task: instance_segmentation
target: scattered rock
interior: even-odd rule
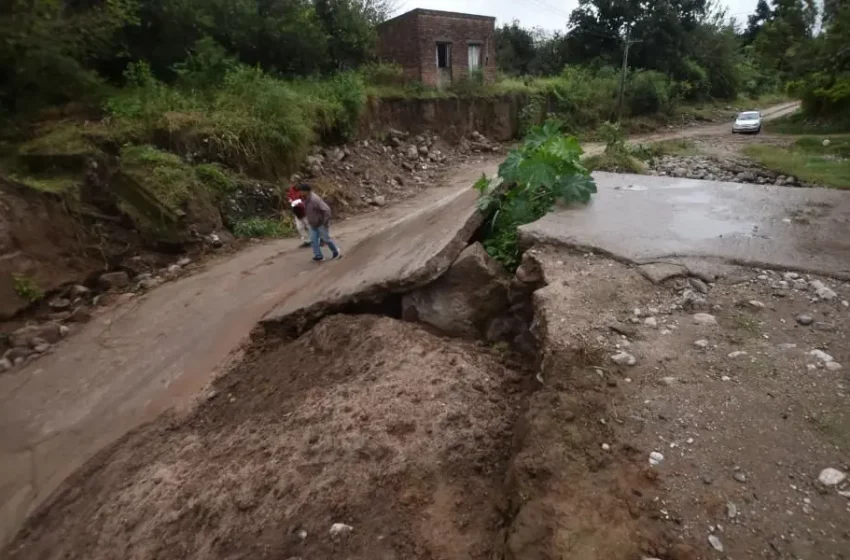
[[[7,358],[3,357],[5,358],[0,358],[0,373],[8,371],[13,367],[12,361],[11,361]]]
[[[102,286],[107,289],[112,289],[123,288],[129,284],[129,275],[124,271],[116,271],[102,274],[99,278],[99,281]]]
[[[824,486],[835,486],[843,482],[846,478],[846,474],[840,470],[830,467],[821,470],[817,480]]]
[[[693,320],[695,324],[702,325],[716,325],[717,323],[716,319],[713,315],[705,313],[698,313],[693,315]]]
[[[839,363],[834,361],[830,361],[825,363],[825,368],[829,371],[834,372],[839,371],[842,369],[842,365]]]
[[[723,552],[724,548],[722,543],[719,538],[715,535],[709,535],[708,540],[712,548],[718,552]]]
[[[837,329],[836,324],[820,321],[814,323],[814,329],[819,331],[826,332],[835,332]]]
[[[733,359],[738,357],[747,355],[746,351],[737,350],[739,351],[734,351],[728,354],[728,358],[732,358]]]
[[[660,464],[664,461],[664,455],[656,451],[654,451],[649,454],[649,464],[652,466],[656,466]]]
[[[62,335],[60,325],[56,323],[45,323],[40,325],[28,325],[15,331],[10,336],[9,341],[12,347],[30,347],[32,339],[42,339],[50,343],[54,343],[61,339]]]
[[[611,360],[618,365],[632,366],[636,364],[636,358],[632,355],[626,352],[621,352],[612,356],[611,355]]]
[[[653,328],[657,328],[658,325],[657,320],[655,317],[649,317],[644,320],[644,324],[648,327]]]
[[[699,339],[701,340],[698,340],[693,343],[694,347],[701,349],[707,349],[710,345],[708,340],[704,339]]]
[[[671,386],[676,384],[677,380],[675,377],[670,376],[666,376],[661,378],[661,383],[666,386]]]
[[[85,286],[77,284],[71,287],[69,291],[69,296],[71,300],[75,300],[75,299],[88,296],[91,292],[91,290]]]
[[[602,450],[605,451],[609,451],[610,449],[610,445],[606,443],[603,443],[601,446]]]
[[[418,160],[419,156],[418,150],[417,150],[416,146],[410,145],[412,146],[409,146],[406,152],[407,158],[412,161]]]
[[[353,531],[353,527],[349,525],[342,523],[333,523],[329,531],[330,535],[335,538],[349,535]]]
[[[520,266],[517,269],[515,275],[519,281],[525,284],[538,284],[543,282],[543,273],[540,264],[532,253],[532,251],[529,251],[523,254]]]
[[[765,304],[763,302],[756,300],[749,300],[747,303],[749,307],[750,307],[757,310],[761,310],[765,308]]]
[[[684,290],[680,303],[683,309],[697,311],[710,309],[710,304],[706,299],[695,292],[691,290]]]
[[[827,286],[822,282],[818,280],[813,280],[810,284],[811,289],[813,290],[818,298],[824,300],[832,300],[837,297],[837,293]]]
[[[737,471],[733,474],[733,478],[737,481],[741,483],[746,483],[747,479],[746,475],[741,471]]]
[[[824,363],[833,362],[834,360],[832,356],[823,351],[819,349],[814,349],[809,352],[809,355],[813,357],[817,360]]]
[[[27,358],[32,352],[31,348],[26,347],[17,347],[7,350],[4,354],[2,358],[17,364],[17,360]]]
[[[638,272],[649,280],[654,284],[659,284],[669,279],[677,277],[681,277],[687,274],[687,268],[683,266],[669,263],[651,263],[638,266],[637,268]]]
[[[699,278],[691,277],[689,280],[690,285],[697,291],[702,294],[706,294],[709,292],[709,288],[707,284]]]
[[[382,195],[378,195],[371,199],[371,204],[376,206],[381,207],[385,206],[387,202],[386,197]]]
[[[738,509],[736,505],[732,502],[727,502],[727,517],[730,519],[735,519],[738,515]]]
[[[609,325],[609,329],[619,334],[630,337],[634,337],[638,333],[637,329],[633,326],[622,323],[614,323]]]
[[[41,342],[43,343],[38,344],[33,347],[33,349],[36,353],[41,354],[47,352],[51,347],[50,343],[45,342]]]
[[[71,303],[69,299],[63,298],[56,298],[52,300],[48,303],[50,308],[56,311],[61,311],[67,309]]]
[[[181,267],[185,267],[189,265],[192,261],[189,257],[181,257],[176,263],[177,265]]]
[[[807,326],[811,325],[814,321],[813,316],[808,314],[800,314],[795,317],[797,323],[803,326]]]

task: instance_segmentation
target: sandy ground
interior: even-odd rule
[[[528,493],[528,506],[534,510],[545,504],[541,533],[551,536],[533,545],[552,555],[527,557],[636,558],[637,554],[665,558],[846,558],[850,543],[846,522],[850,507],[849,485],[826,486],[817,480],[823,469],[834,468],[846,473],[850,464],[850,411],[848,407],[850,350],[846,335],[850,319],[850,285],[828,279],[743,268],[715,267],[713,282],[696,282],[707,289],[696,309],[681,307],[696,289],[689,279],[679,278],[655,286],[632,267],[595,255],[548,248],[540,254],[549,285],[535,295],[547,356],[542,372],[543,384],[532,400],[547,404],[548,418],[570,418],[571,423],[586,428],[564,445],[586,465],[580,473],[563,472],[563,458],[552,453],[552,425],[540,424],[535,437],[550,454],[552,476],[544,486]],[[624,522],[616,532],[605,525],[610,518],[599,506],[615,488]],[[819,300],[811,283],[819,279],[838,294],[833,300]],[[574,520],[576,493],[583,516],[603,516],[599,523]],[[617,365],[612,358],[623,351],[634,357],[635,365]],[[717,323],[702,325],[693,319],[696,312],[710,313]],[[821,349],[835,359],[832,366],[810,353]],[[803,327],[796,318],[802,314],[810,315],[811,324]],[[664,456],[657,466],[649,464],[653,451]],[[712,549],[708,536],[716,537],[724,551]],[[571,499],[552,501],[551,496],[567,492]]]

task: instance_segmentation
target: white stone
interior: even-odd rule
[[[730,381],[731,379],[731,377],[725,375],[721,377],[721,381]]]
[[[839,363],[832,361],[825,363],[825,368],[829,371],[836,372],[834,371],[839,371],[842,369],[842,365]]]
[[[728,357],[733,359],[738,357],[747,355],[746,351],[737,350],[739,351],[734,351],[728,354]]]
[[[705,313],[698,313],[693,315],[693,320],[695,324],[702,325],[713,325],[717,324],[716,318],[713,315]]]
[[[602,450],[607,451],[611,450],[610,449],[610,445],[606,443],[603,443],[601,446]]]
[[[831,300],[837,298],[837,293],[819,280],[815,280],[810,283],[810,286],[815,293],[819,299],[827,300]]]
[[[737,517],[738,513],[738,510],[736,505],[732,502],[728,502],[727,505],[727,516],[729,519],[733,519]]]
[[[654,451],[649,454],[649,462],[651,466],[656,466],[660,464],[660,463],[664,461],[664,456],[660,452]]]
[[[332,537],[344,536],[348,534],[353,531],[353,527],[349,525],[341,523],[334,523],[331,527],[329,532]]]
[[[610,357],[615,364],[621,365],[632,366],[636,364],[636,358],[630,354],[625,352],[621,352]]]
[[[702,349],[707,349],[709,346],[709,341],[706,339],[701,339],[696,341],[692,344],[697,348]]]
[[[835,486],[846,480],[846,474],[840,470],[830,467],[822,470],[818,477],[818,481],[825,486]]]
[[[658,325],[657,320],[655,317],[649,317],[644,320],[644,324],[649,327],[653,328],[657,328]]]
[[[834,360],[832,356],[823,351],[818,349],[814,349],[809,352],[809,356],[810,355],[819,361],[824,363],[833,362]]]
[[[764,309],[766,305],[762,302],[757,300],[750,300],[749,302],[748,300],[748,304],[751,308],[758,309]]]
[[[723,552],[724,548],[722,543],[718,537],[714,535],[709,535],[708,540],[713,549],[719,552]]]

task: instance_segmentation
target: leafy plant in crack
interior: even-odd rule
[[[516,270],[520,261],[520,255],[518,227],[533,222],[545,215],[558,200],[568,203],[578,202],[587,203],[597,190],[595,182],[580,161],[582,150],[576,138],[561,133],[561,122],[550,120],[542,125],[532,128],[520,147],[511,151],[499,168],[498,177],[507,189],[495,189],[493,182],[483,176],[474,186],[480,193],[478,209],[493,217],[488,222],[484,247],[490,255],[501,262],[510,270]]]

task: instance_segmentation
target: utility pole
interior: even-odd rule
[[[627,27],[626,32],[623,61],[618,108],[618,122],[620,122],[621,118],[624,99],[625,83],[627,72],[628,56],[630,47],[632,44],[642,42],[639,40],[631,40],[631,30],[632,26],[631,24]]]

